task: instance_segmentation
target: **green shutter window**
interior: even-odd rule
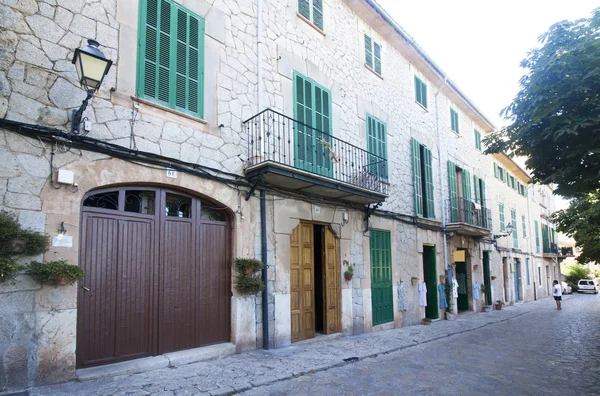
[[[522,228],[523,238],[527,238],[526,223],[526,217],[524,214],[522,217]]]
[[[469,224],[473,224],[473,210],[471,198],[471,178],[470,174],[467,170],[463,170],[462,180],[463,196],[462,209],[464,212],[465,223]]]
[[[451,126],[451,130],[456,133],[459,134],[459,121],[458,112],[451,108],[450,107]]]
[[[369,166],[370,172],[385,180],[388,180],[387,155],[387,147],[386,124],[371,115],[367,114],[367,151],[374,155],[369,155]]]
[[[298,10],[299,14],[300,14],[309,20],[311,19],[310,16],[310,11],[311,7],[310,4],[310,0],[299,0],[298,3]]]
[[[504,209],[504,205],[503,203],[499,203],[499,217],[500,223],[499,221],[500,227],[500,229],[503,233],[505,230],[505,222]]]
[[[498,166],[495,162],[494,165],[494,176],[497,178],[499,178],[499,171]]]
[[[412,137],[411,142],[413,172],[414,197],[415,211],[415,215],[423,217],[423,200],[422,185],[421,162],[421,154],[420,144]]]
[[[391,235],[390,231],[377,230],[371,229],[370,234],[371,281],[372,299],[372,317],[373,325],[377,325],[394,321],[394,315],[392,276]]]
[[[474,200],[476,204],[480,204],[480,193],[479,180],[477,176],[475,174],[473,177],[474,191],[475,195],[475,199]]]
[[[372,43],[372,39],[366,34],[364,35],[365,47],[365,63],[367,67],[373,68],[373,58]]]
[[[298,0],[298,13],[310,21],[316,26],[323,31],[323,5],[322,0]]]
[[[424,165],[425,191],[425,216],[430,219],[435,219],[434,191],[433,181],[432,162],[432,154],[430,150],[423,146]]]
[[[534,222],[535,231],[536,247],[536,253],[540,253],[540,245],[539,228],[539,224],[537,220],[535,221]]]
[[[416,76],[414,77],[415,85],[415,100],[424,107],[427,108],[427,87],[425,83],[420,79]]]
[[[480,179],[481,183],[481,203],[482,207],[486,207],[486,195],[485,184],[484,180]]]
[[[452,161],[448,161],[447,166],[448,172],[449,194],[450,210],[451,218],[451,222],[457,222],[459,218],[458,199],[457,189],[456,166]]]
[[[325,153],[327,142],[331,147],[331,133],[332,129],[331,110],[331,96],[328,90],[311,80],[299,74],[294,71],[294,118],[299,122],[295,125],[294,166],[307,171],[325,176],[331,177],[333,169],[331,157]]]
[[[517,219],[516,210],[511,210],[511,224],[513,227],[513,233],[512,231],[513,239],[513,246],[514,248],[518,248],[518,234]]]
[[[140,18],[138,54],[138,64],[136,96],[197,117],[203,118],[204,82],[204,19],[170,0],[141,0],[140,5]]]
[[[475,147],[480,151],[482,151],[481,140],[481,133],[477,130],[475,128],[474,133]]]
[[[378,43],[374,42],[374,69],[377,74],[381,75],[382,73],[381,51],[381,47]]]
[[[323,21],[323,5],[322,0],[312,0],[313,2],[313,17],[312,21],[316,26],[322,30],[323,30],[324,26]]]

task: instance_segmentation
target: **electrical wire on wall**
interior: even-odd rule
[[[137,120],[137,118],[139,114],[139,104],[133,101],[132,106],[132,117],[131,121],[130,140],[130,145],[129,149],[137,151],[138,150],[135,138],[134,127]]]

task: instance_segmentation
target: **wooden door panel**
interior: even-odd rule
[[[152,355],[151,332],[151,282],[155,259],[154,248],[154,221],[150,219],[136,219],[123,216],[109,216],[104,214],[84,213],[82,217],[82,237],[80,263],[85,275],[82,285],[90,291],[80,288],[78,292],[78,314],[77,367],[85,367]]]
[[[194,340],[196,289],[197,275],[195,269],[195,256],[193,228],[192,221],[168,220],[164,222],[162,237],[162,252],[160,273],[159,330],[159,337],[158,350],[160,354],[172,351],[194,348]]]
[[[301,326],[301,302],[300,297],[301,287],[300,283],[301,251],[300,245],[301,241],[300,234],[300,224],[293,231],[290,237],[290,298],[291,320],[291,341],[294,342],[300,340],[301,332],[300,328]]]
[[[200,253],[196,255],[199,262],[197,270],[198,278],[197,284],[195,330],[195,347],[230,341],[231,276],[231,269],[228,251],[229,241],[229,227],[225,224],[200,224],[197,236],[197,247]]]
[[[325,288],[324,293],[325,299],[323,302],[325,315],[324,330],[325,334],[331,334],[341,331],[341,320],[340,299],[341,297],[340,274],[338,252],[338,246],[337,241],[333,233],[328,227],[324,227],[324,248],[325,252],[324,259],[324,269],[323,273],[325,278],[323,284]]]

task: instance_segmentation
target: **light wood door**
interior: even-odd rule
[[[314,234],[313,225],[302,223],[295,228],[290,238],[290,281],[291,303],[291,338],[292,342],[298,341],[314,337],[315,333],[314,280]]]
[[[341,331],[340,298],[341,298],[339,261],[338,256],[338,242],[333,233],[328,227],[324,227],[324,269],[323,273],[324,297],[324,333],[329,334],[336,333]]]

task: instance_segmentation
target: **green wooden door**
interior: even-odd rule
[[[392,283],[391,246],[391,237],[389,231],[377,230],[370,230],[370,237],[371,269],[372,308],[372,316],[373,326],[393,321],[394,317]]]
[[[424,276],[427,288],[427,297],[426,318],[435,319],[439,318],[438,303],[438,291],[437,286],[438,286],[436,266],[436,253],[435,246],[424,246],[423,254],[424,268]]]
[[[458,299],[457,303],[459,311],[464,311],[469,310],[469,300],[468,287],[467,268],[465,262],[456,262],[456,278],[458,285]]]
[[[294,117],[296,121],[294,129],[295,133],[294,137],[295,141],[294,146],[295,153],[294,160],[294,166],[300,169],[325,176],[331,177],[333,172],[331,159],[340,153],[335,153],[337,148],[331,137],[331,94],[328,90],[309,79],[297,73],[294,73]]]

